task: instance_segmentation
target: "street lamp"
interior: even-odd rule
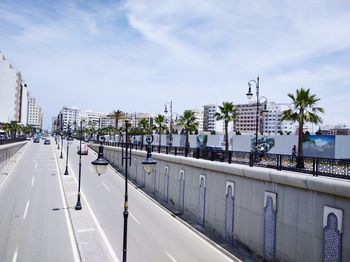
[[[64,175],[69,175],[68,170],[68,162],[69,150],[69,146],[71,142],[72,138],[70,134],[70,126],[68,126],[68,134],[66,139],[67,141],[67,147],[66,162],[66,167]]]
[[[81,210],[82,208],[80,199],[80,195],[81,179],[81,157],[83,153],[82,152],[82,141],[83,133],[82,124],[83,120],[81,120],[80,123],[80,140],[78,152],[79,156],[79,172],[78,187],[77,204],[76,202],[75,210]]]
[[[63,157],[63,135],[62,133],[60,137],[61,141],[61,150],[60,159],[64,158]]]
[[[103,148],[103,143],[105,140],[104,136],[100,136],[100,143],[98,155],[97,159],[91,162],[91,163],[95,168],[95,170],[98,175],[99,176],[104,173],[109,163],[104,157],[103,152],[104,146]]]
[[[173,130],[173,116],[172,105],[172,101],[169,101],[171,102],[165,104],[165,108],[164,113],[166,114],[168,113],[167,106],[169,103],[170,107],[170,127],[169,142],[171,148],[173,140],[172,134]]]
[[[125,146],[125,156],[122,152],[122,156],[123,162],[125,159],[125,185],[124,204],[124,208],[123,215],[124,219],[123,232],[123,262],[127,262],[127,227],[128,213],[129,215],[128,208],[128,166],[131,161],[131,153],[129,154],[129,137],[128,130],[129,124],[128,120],[125,120],[125,135],[126,139]],[[101,137],[99,149],[98,158],[94,161],[90,163],[95,166],[96,172],[99,176],[104,173],[109,163],[103,156],[103,145],[104,137]],[[157,162],[152,159],[151,147],[150,145],[153,141],[153,135],[148,135],[146,139],[147,145],[147,154],[146,159],[142,162],[145,172],[150,173],[154,168],[154,166]],[[121,149],[124,150],[124,148]]]
[[[151,143],[153,142],[153,135],[151,134],[146,137],[147,147],[147,153],[146,158],[142,163],[144,169],[146,173],[150,174],[154,169],[154,168],[157,163],[152,157]]]
[[[259,115],[259,77],[258,75],[257,80],[250,80],[248,83],[248,87],[249,87],[247,95],[248,99],[251,99],[253,96],[253,94],[251,90],[251,84],[255,82],[257,102],[256,103],[256,125],[255,136],[256,134],[255,141],[255,145],[254,156],[254,160],[257,156],[258,136]]]

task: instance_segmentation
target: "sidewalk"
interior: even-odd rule
[[[75,210],[75,207],[77,200],[78,182],[70,165],[68,163],[68,171],[69,175],[63,175],[66,167],[66,156],[63,149],[63,159],[60,159],[60,151],[54,143],[55,150],[55,154],[59,170],[59,173],[65,196],[66,201],[76,241],[80,255],[81,261],[88,262],[92,262],[101,261],[105,262],[112,261],[117,262],[119,261],[95,216],[82,190],[81,191],[81,203],[84,208],[80,210]]]

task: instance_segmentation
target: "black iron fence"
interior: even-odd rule
[[[303,167],[297,167],[297,158],[291,155],[275,154],[263,153],[265,154],[251,152],[229,151],[227,157],[222,149],[206,147],[202,148],[189,148],[170,146],[162,146],[152,145],[152,152],[155,152],[179,156],[191,157],[199,159],[205,159],[211,161],[216,161],[254,166],[277,169],[278,170],[287,170],[291,171],[311,174],[314,176],[328,176],[346,179],[350,179],[350,159],[334,159],[324,158],[302,157],[301,162],[303,163]],[[135,144],[129,143],[129,148],[136,150],[146,150],[146,144]],[[125,143],[113,142],[104,142],[105,145],[109,146],[120,147],[125,146]]]
[[[0,139],[0,145],[3,145],[13,143],[24,141],[27,139],[25,138],[17,138],[13,139]]]

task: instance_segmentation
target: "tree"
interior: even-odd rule
[[[199,125],[196,119],[194,112],[193,112],[190,110],[185,110],[183,114],[179,119],[178,124],[181,128],[182,127],[185,132],[186,137],[185,148],[187,154],[189,146],[189,132],[197,130]]]
[[[298,122],[299,126],[298,127],[298,147],[297,168],[304,168],[303,151],[302,144],[304,139],[303,130],[304,124],[308,122],[315,124],[322,123],[322,120],[318,113],[324,113],[324,109],[315,105],[321,100],[314,95],[316,94],[310,95],[310,89],[301,88],[296,90],[296,95],[289,93],[288,96],[292,99],[293,109],[285,110],[282,114],[282,120],[290,120],[294,122]]]
[[[159,148],[161,145],[161,135],[163,132],[163,131],[167,129],[167,127],[165,123],[165,116],[160,114],[158,114],[154,119],[155,124],[153,125],[153,129],[157,131],[158,131],[159,137]]]
[[[146,134],[147,134],[151,133],[151,129],[150,124],[148,119],[144,118],[143,118],[139,121],[138,125],[140,129],[141,133],[141,142],[143,146],[144,136]]]
[[[229,143],[228,136],[228,124],[230,121],[234,121],[236,118],[237,112],[236,114],[236,109],[232,102],[223,102],[222,106],[219,106],[219,111],[221,112],[216,112],[215,115],[214,115],[217,121],[222,120],[224,120],[225,136],[225,157],[227,160],[228,156],[228,147]]]
[[[122,111],[118,109],[118,110],[115,111],[115,109],[112,113],[112,114],[115,120],[115,127],[118,128],[118,125],[119,119],[121,116],[123,112]]]

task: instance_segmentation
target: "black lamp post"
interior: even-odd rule
[[[129,126],[128,120],[125,120],[125,135],[126,139],[125,146],[125,157],[123,154],[123,162],[125,159],[125,184],[124,205],[124,209],[123,214],[124,218],[123,235],[123,262],[127,262],[127,232],[128,208],[128,162],[131,161],[131,153],[129,154],[129,143],[128,124]],[[100,143],[98,157],[95,161],[91,162],[95,167],[97,174],[100,176],[105,171],[107,166],[110,163],[103,157],[103,146],[104,136]],[[147,136],[146,140],[147,144],[147,157],[142,163],[145,171],[149,173],[152,172],[154,166],[157,162],[152,159],[151,147],[150,145],[153,140],[153,135]]]
[[[68,134],[66,139],[67,141],[67,146],[66,161],[66,167],[64,175],[69,175],[68,170],[68,161],[69,151],[69,147],[71,139],[70,132],[70,128],[68,125]]]
[[[171,148],[173,140],[172,134],[173,130],[173,116],[172,105],[172,101],[169,102],[171,103],[167,103],[166,102],[165,107],[164,113],[167,114],[168,112],[167,108],[167,104],[170,104],[170,132],[169,136],[170,146]]]
[[[82,122],[83,122],[81,119],[80,124],[80,140],[78,152],[79,156],[79,172],[78,187],[77,202],[75,208],[75,210],[81,210],[82,208],[80,198],[81,179],[81,165],[82,147],[82,139],[83,135]]]
[[[253,94],[251,91],[251,83],[255,83],[256,89],[256,95],[257,99],[256,106],[256,125],[255,136],[256,134],[255,141],[255,145],[254,156],[254,160],[257,156],[258,136],[258,132],[259,116],[259,77],[258,75],[257,80],[250,80],[248,83],[249,89],[247,94],[248,99],[251,99],[253,95]]]
[[[63,135],[62,133],[60,138],[61,140],[61,150],[60,159],[64,158],[63,157]]]
[[[57,141],[58,139],[57,143],[58,141],[57,146],[58,151],[60,148],[60,142],[59,138],[60,140],[60,136],[61,135],[57,134]]]

